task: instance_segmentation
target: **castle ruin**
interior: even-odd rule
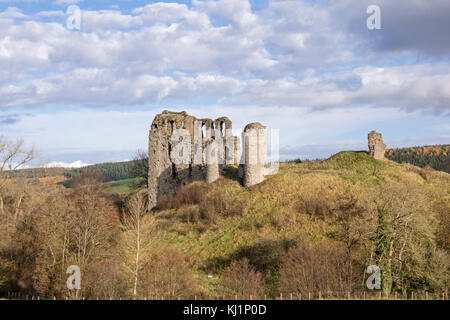
[[[376,131],[371,131],[368,135],[368,141],[369,153],[372,157],[376,159],[380,159],[380,160],[385,158],[386,145],[384,144],[381,133],[377,133]]]
[[[252,123],[246,126],[242,135],[243,153],[241,149],[239,137],[232,135],[232,123],[226,116],[214,120],[210,119],[198,119],[184,112],[173,112],[165,110],[154,118],[149,134],[149,162],[148,181],[149,207],[153,208],[161,197],[170,194],[182,186],[198,180],[204,180],[209,183],[216,181],[228,165],[239,164],[239,172],[243,180],[244,186],[248,187],[263,182],[265,175],[276,173],[264,167],[267,155],[267,136],[266,127],[258,123]]]

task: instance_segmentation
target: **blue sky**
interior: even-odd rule
[[[232,119],[236,135],[249,122],[258,121],[280,131],[281,158],[324,158],[341,150],[367,149],[367,133],[373,129],[382,132],[388,147],[450,143],[450,40],[447,33],[450,28],[450,1],[435,0],[431,7],[426,0],[374,1],[235,0],[153,1],[0,0],[0,135],[12,138],[21,137],[38,149],[40,157],[35,165],[56,162],[66,165],[73,163],[93,163],[131,159],[136,149],[146,149],[148,129],[155,115],[165,109],[186,110],[195,116],[215,118],[224,115]],[[381,30],[370,30],[366,27],[367,7],[376,3],[381,9]],[[67,9],[72,3],[81,8],[80,30],[67,29]]]

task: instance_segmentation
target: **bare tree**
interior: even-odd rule
[[[435,218],[431,215],[426,213],[431,211],[426,200],[426,196],[421,189],[414,186],[392,183],[381,188],[375,193],[376,197],[371,205],[370,209],[378,218],[377,226],[373,237],[375,245],[374,259],[377,264],[381,269],[383,275],[382,284],[385,294],[390,293],[392,289],[405,291],[413,285],[417,286],[423,280],[425,289],[429,284],[424,279],[429,276],[425,273],[436,260],[436,248],[433,231],[436,223]]]
[[[248,299],[251,297],[255,299],[261,299],[264,293],[264,287],[262,274],[256,271],[247,258],[243,258],[243,259],[235,262],[222,273],[221,277],[221,281],[225,288],[233,294],[239,296],[239,298]]]
[[[160,297],[167,299],[183,298],[186,299],[192,298],[197,291],[197,282],[191,269],[183,254],[178,249],[169,246],[164,248],[163,250],[155,251],[152,254],[142,265],[142,279],[139,284],[141,292],[147,296]]]
[[[329,295],[342,295],[346,291],[350,275],[347,262],[346,248],[338,243],[331,243],[327,241],[312,242],[300,241],[297,246],[290,249],[287,257],[280,269],[279,286],[281,292],[287,294],[291,293],[300,296],[307,297],[311,295],[317,298],[320,294]]]
[[[27,150],[23,139],[10,140],[0,135],[0,216],[5,217],[6,213],[4,198],[6,191],[5,182],[1,180],[6,170],[13,171],[18,169],[35,158],[35,151],[34,146]],[[14,204],[9,215],[13,216],[14,225],[15,224],[22,207],[26,192],[25,188],[21,188],[14,196]],[[7,214],[6,219],[6,225],[8,229],[9,216]]]
[[[4,137],[0,136],[0,174],[6,170],[10,170],[10,171],[18,169],[22,166],[31,161],[35,158],[36,154],[34,147],[27,149],[23,139],[10,140]]]
[[[127,230],[129,240],[129,246],[134,255],[133,282],[133,296],[136,297],[139,278],[139,273],[141,257],[149,242],[148,239],[149,233],[144,231],[144,229],[154,229],[155,220],[153,216],[149,215],[146,217],[148,212],[148,198],[145,193],[139,192],[130,196],[126,204],[126,211],[123,217],[123,222]],[[145,221],[145,227],[144,224],[144,217]]]

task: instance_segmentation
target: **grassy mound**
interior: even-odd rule
[[[361,209],[368,227],[376,221],[376,210],[371,209],[372,202],[378,198],[397,193],[408,194],[406,200],[423,199],[424,212],[420,213],[423,219],[434,220],[435,213],[432,208],[438,202],[450,204],[450,175],[441,172],[426,170],[407,164],[398,164],[388,160],[375,160],[365,152],[341,152],[320,163],[282,163],[278,174],[267,178],[264,182],[249,189],[244,188],[235,175],[236,171],[231,169],[228,174],[212,184],[197,182],[186,187],[162,201],[155,211],[161,231],[154,243],[154,247],[176,246],[188,257],[190,264],[198,273],[205,290],[213,292],[218,284],[215,279],[206,278],[205,273],[218,274],[232,262],[243,257],[249,258],[259,271],[267,273],[267,269],[277,270],[286,258],[286,254],[290,247],[303,240],[313,243],[337,243],[341,241],[335,236],[338,232],[337,216],[348,211],[348,201],[354,201],[350,205]],[[364,264],[363,252],[361,248],[360,264]]]

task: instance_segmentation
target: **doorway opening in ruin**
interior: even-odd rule
[[[224,137],[225,135],[225,125],[223,121],[221,122],[220,123],[220,128],[221,136]]]
[[[174,120],[171,120],[170,123],[171,136],[173,134],[174,130]]]
[[[204,122],[202,124],[202,137],[203,139],[206,138],[206,126]]]
[[[176,179],[177,177],[176,169],[175,162],[174,164],[171,160],[171,175],[173,179]],[[169,159],[170,159],[172,151],[171,143],[169,141],[168,147],[168,151]]]
[[[177,178],[177,175],[175,163],[172,162],[172,178],[175,179]]]

